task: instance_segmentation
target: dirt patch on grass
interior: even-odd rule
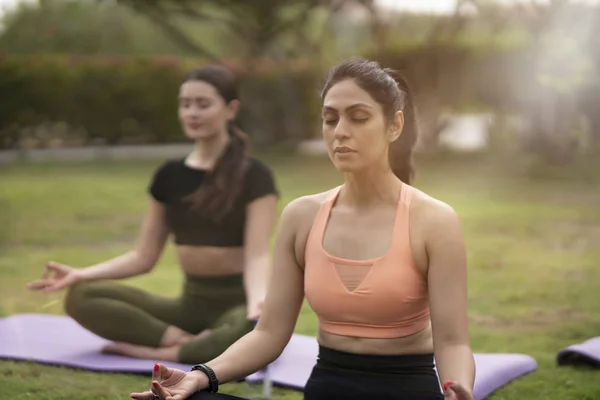
[[[588,280],[590,275],[589,271],[585,270],[578,270],[576,271],[569,271],[565,272],[564,277],[565,280],[568,281],[584,282]]]
[[[548,232],[552,232],[552,237],[548,241],[547,248],[552,251],[580,251],[595,248],[600,240],[600,224],[593,221],[585,220],[571,220],[569,221],[557,221],[547,228]]]
[[[566,308],[543,310],[538,310],[532,313],[529,323],[533,325],[553,325],[568,322],[582,322],[590,320],[589,316],[583,311],[575,308],[565,307]]]
[[[522,328],[552,326],[567,323],[590,321],[589,316],[584,311],[573,308],[566,307],[557,309],[537,310],[525,315],[514,317],[505,317],[489,315],[469,314],[469,323],[482,327],[491,328]]]

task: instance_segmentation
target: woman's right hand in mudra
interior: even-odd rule
[[[161,364],[155,364],[152,375],[151,390],[139,393],[131,393],[130,398],[140,400],[152,400],[156,399],[165,400],[185,400],[194,393],[202,389],[207,383],[208,379],[200,372],[186,372],[176,369],[167,367]]]
[[[41,290],[47,292],[53,292],[61,290],[78,282],[82,279],[80,270],[61,264],[54,262],[48,262],[41,279],[31,282],[27,287],[31,290]]]

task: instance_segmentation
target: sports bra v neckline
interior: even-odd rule
[[[380,256],[368,259],[349,259],[331,254],[324,246],[324,239],[330,220],[332,210],[336,203],[343,185],[336,187],[333,192],[329,195],[324,204],[324,208],[322,211],[324,214],[324,226],[321,230],[317,241],[319,244],[320,249],[331,261],[342,264],[360,266],[372,265],[388,257],[394,247],[394,243],[399,233],[399,225],[401,225],[400,210],[406,200],[406,187],[404,183],[402,183],[400,193],[397,200],[394,218],[394,223],[392,231],[392,236],[389,248]]]

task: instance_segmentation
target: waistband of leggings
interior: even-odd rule
[[[317,364],[319,366],[331,369],[352,370],[380,373],[392,374],[419,373],[429,373],[434,372],[434,353],[414,354],[388,355],[378,355],[351,353],[328,348],[323,346],[319,346],[319,352]]]
[[[213,295],[221,297],[226,300],[227,296],[236,295],[245,295],[245,291],[243,274],[238,274],[211,276],[195,276],[187,274],[185,277],[184,287],[184,291],[186,294],[203,296],[204,295],[211,296]]]

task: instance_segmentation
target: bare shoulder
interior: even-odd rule
[[[443,232],[456,233],[460,227],[459,218],[457,213],[452,206],[438,199],[431,196],[416,188],[412,187],[411,214],[411,219],[419,223],[423,232],[433,232],[439,235],[441,230]]]
[[[289,237],[293,242],[294,251],[298,264],[303,267],[304,263],[304,252],[307,240],[314,220],[322,204],[328,197],[331,191],[302,196],[291,201],[284,208],[281,215],[278,234]]]
[[[282,220],[288,223],[294,223],[294,226],[299,226],[308,219],[311,220],[315,217],[322,203],[327,197],[329,191],[310,195],[301,196],[288,203],[284,208],[281,215]]]

